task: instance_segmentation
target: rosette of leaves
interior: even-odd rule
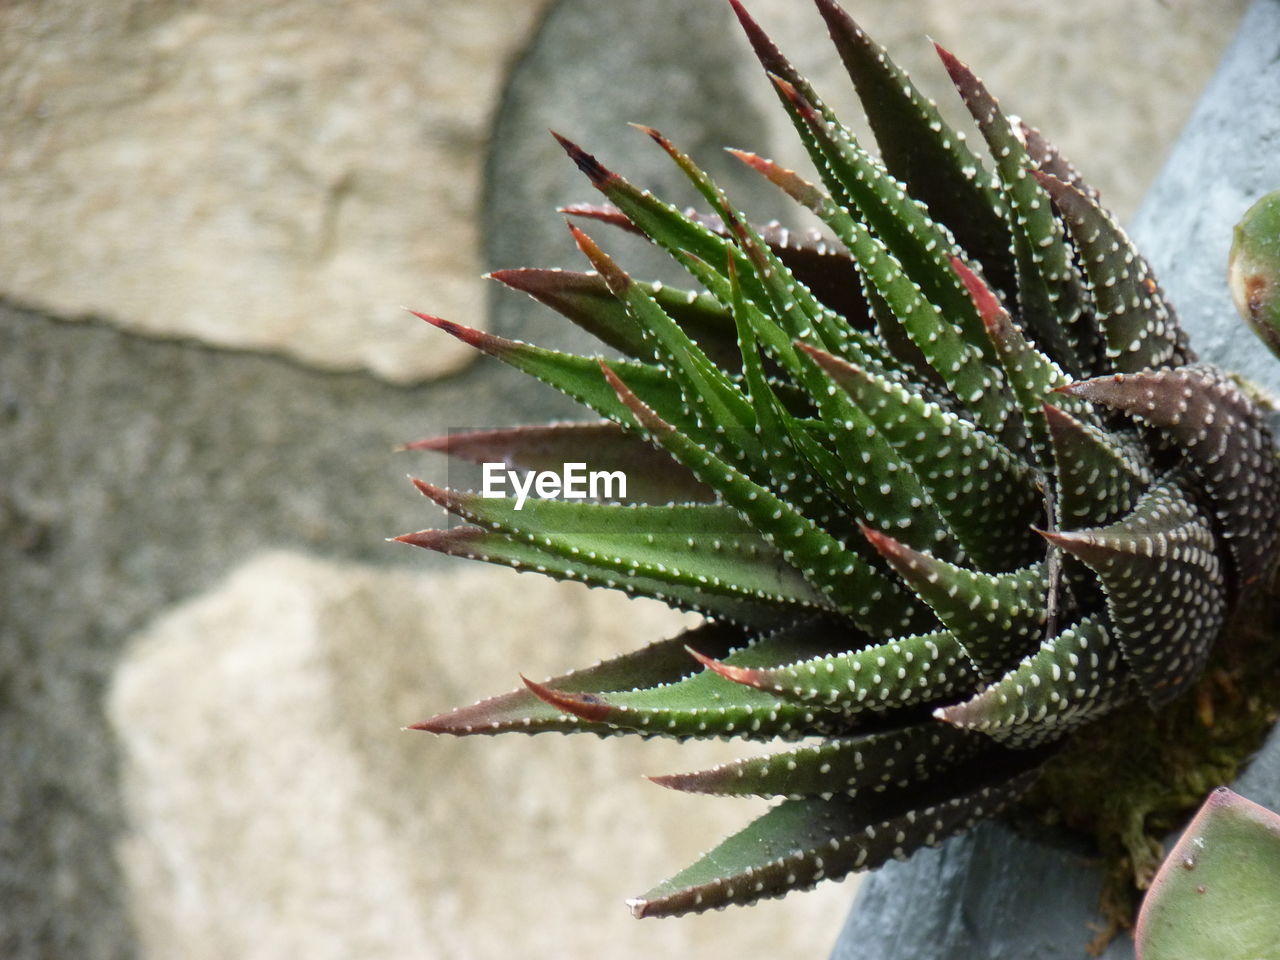
[[[400,536],[416,546],[654,598],[706,617],[701,627],[610,661],[432,718],[418,728],[448,734],[569,732],[800,741],[779,753],[655,780],[685,792],[782,798],[776,806],[685,870],[631,902],[636,916],[670,915],[757,900],[909,855],[998,813],[1028,789],[1075,732],[1137,702],[1160,710],[1195,682],[1233,607],[1269,572],[1276,550],[1280,495],[1275,448],[1260,410],[1226,373],[1197,361],[1147,264],[1077,172],[1037,131],[1006,115],[978,78],[948,51],[938,51],[987,145],[983,159],[833,0],[816,0],[861,99],[880,151],[870,154],[739,5],[730,1],[820,176],[818,184],[751,152],[732,152],[826,224],[826,240],[750,222],[707,175],[658,132],[646,130],[706,198],[704,212],[683,212],[626,180],[574,143],[560,142],[606,203],[568,209],[575,219],[643,233],[689,272],[688,290],[634,279],[577,225],[570,226],[593,271],[501,270],[494,278],[551,306],[622,355],[618,359],[563,354],[421,315],[450,334],[566,393],[600,416],[599,422],[471,432],[411,446],[537,470],[577,461],[629,475],[628,502],[510,501],[416,483],[467,525]]]

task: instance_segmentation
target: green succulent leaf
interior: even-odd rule
[[[730,681],[712,669],[677,681],[640,689],[598,693],[565,692],[525,680],[527,688],[557,710],[599,725],[656,736],[680,738],[737,737],[750,740],[797,739],[815,732],[834,732],[837,718],[820,719],[805,705],[787,701],[760,690]],[[766,669],[799,654],[816,653],[829,649],[834,638],[829,623],[808,618],[765,634],[724,660],[740,669]]]
[[[1032,641],[1042,638],[1047,621],[1047,597],[1051,589],[1049,574],[1043,561],[1017,571],[993,575],[982,573],[951,564],[915,550],[885,534],[864,527],[864,534],[910,588],[931,608],[942,624],[953,634],[968,659],[985,681],[996,679],[1014,666]]]
[[[843,62],[857,90],[877,142],[884,165],[893,176],[904,183],[911,197],[925,204],[934,220],[950,229],[964,249],[976,257],[998,288],[1013,292],[1014,278],[1006,205],[1002,194],[990,184],[990,175],[979,158],[967,146],[962,136],[945,122],[933,101],[919,93],[912,81],[842,8],[830,0],[816,2]]]
[[[414,312],[417,316],[458,339],[544,382],[615,422],[624,422],[627,418],[626,410],[602,373],[598,359],[546,349],[481,331],[445,319]],[[628,373],[634,390],[649,403],[685,429],[696,430],[696,424],[684,412],[684,404],[678,389],[662,369],[649,363],[622,361],[616,365]]]
[[[1034,770],[973,787],[943,800],[916,799],[908,792],[786,800],[725,841],[693,865],[629,903],[635,917],[651,917],[702,911],[730,904],[744,904],[810,887],[825,878],[838,879],[854,870],[870,869],[894,858],[905,858],[907,850],[934,845],[998,812],[1032,783]]]
[[[1153,705],[1160,706],[1185,691],[1201,672],[1212,642],[1224,623],[1227,606],[1224,580],[1209,519],[1199,510],[1181,473],[1173,471],[1154,483],[1127,517],[1108,526],[1089,530],[1042,533],[1049,541],[1084,562],[1096,572],[1105,592],[1112,630],[1139,685]]]
[[[853,652],[828,654],[782,666],[767,667],[747,666],[701,658],[710,670],[731,681],[769,693],[788,702],[801,704],[848,718],[865,713],[879,714],[954,697],[958,691],[974,685],[976,675],[968,666],[967,654],[953,635],[945,631],[899,638],[882,644],[870,644]]]
[[[717,503],[660,506],[577,502],[533,497],[525,501],[449,490],[415,479],[420,491],[454,514],[474,524],[533,545],[543,553],[554,554],[567,563],[581,561],[651,581],[678,584],[689,591],[747,598],[767,604],[827,608],[830,603],[804,580],[736,511]]]
[[[567,559],[526,539],[515,538],[476,526],[462,525],[453,528],[425,530],[396,537],[396,541],[452,556],[474,559],[505,566],[521,571],[534,572],[560,580],[581,582],[589,586],[621,590],[630,595],[657,599],[675,608],[701,613],[733,622],[767,627],[788,623],[793,615],[787,608],[734,594],[716,594],[687,584],[683,578],[656,579],[635,574],[628,575],[612,567],[578,558]]]
[[[1071,529],[1091,523],[1109,522],[1130,511],[1153,480],[1150,456],[1139,439],[1116,432],[1108,432],[1092,424],[1080,421],[1055,405],[1046,403],[1043,409],[1057,478],[1056,493],[1057,520],[1064,528]]]
[[[1075,187],[1038,170],[1035,178],[1062,212],[1079,254],[1081,267],[1089,287],[1097,322],[1105,338],[1107,357],[1116,371],[1133,372],[1154,366],[1181,365],[1191,359],[1185,337],[1148,266],[1113,217],[1094,200]]]
[[[633,358],[649,362],[655,359],[653,349],[601,276],[562,270],[513,269],[495,271],[489,276],[556,310],[606,344]],[[636,280],[637,289],[656,301],[719,367],[732,370],[736,362],[731,318],[717,300],[706,293]]]
[[[752,224],[750,228],[801,284],[810,290],[818,300],[860,330],[868,325],[867,307],[859,292],[857,271],[848,253],[815,230],[797,231],[775,222]],[[611,205],[576,204],[562,208],[562,212],[603,222],[646,236],[618,208]],[[720,217],[686,209],[681,215],[725,239],[733,236]],[[741,153],[730,148],[729,153]]]
[[[1015,119],[1017,132],[1037,173],[1043,173],[1071,186],[1092,201],[1100,201],[1100,193],[1093,187],[1087,183],[1080,172],[1040,130],[1027,124],[1020,119]]]
[[[832,738],[814,746],[805,746],[779,753],[727,763],[702,772],[652,777],[653,782],[680,791],[721,795],[800,798],[807,796],[830,797],[840,793],[852,796],[867,790],[901,789],[939,775],[980,752],[985,745],[981,737],[962,730],[929,723],[861,736]]]
[[[1071,385],[1065,391],[1124,413],[1167,432],[1199,477],[1235,563],[1237,575],[1244,584],[1255,584],[1274,561],[1280,534],[1280,468],[1271,431],[1261,410],[1230,377],[1213,367],[1199,364],[1096,379]]]
[[[1035,337],[1050,346],[1070,373],[1092,371],[1093,359],[1098,350],[1097,335],[1081,323],[1081,297],[1063,227],[1054,216],[1049,196],[1033,176],[1034,165],[1019,132],[981,81],[962,61],[936,43],[938,55],[989,146],[1010,209],[1018,283],[1018,302],[1025,324]]]
[[[1013,408],[1000,386],[1003,378],[998,368],[986,362],[985,353],[990,345],[971,330],[968,335],[944,316],[940,307],[930,302],[893,253],[867,227],[820,190],[789,171],[749,154],[738,155],[824,219],[854,256],[866,284],[868,297],[877,296],[886,303],[894,322],[953,396],[973,412],[976,423],[995,435],[1002,435]],[[816,344],[857,363],[863,361],[830,344]]]
[[[708,621],[673,638],[654,642],[636,651],[618,656],[591,667],[544,680],[541,686],[563,693],[595,693],[651,687],[678,682],[698,671],[697,663],[686,652],[691,644],[721,657],[728,657],[749,642],[745,628],[725,621]],[[538,697],[526,686],[518,690],[438,715],[410,728],[440,734],[465,735],[516,732],[531,734],[546,732],[592,732],[602,736],[622,732],[563,712]]]
[[[1032,474],[1013,453],[971,423],[897,384],[832,356],[808,350],[826,373],[847,393],[876,434],[892,447],[899,459],[885,462],[903,465],[891,486],[920,500],[910,505],[914,513],[930,502],[941,519],[938,539],[951,538],[977,567],[984,570],[1010,569],[1029,562],[1034,553],[1025,540],[993,542],[988,534],[993,522],[1012,529],[1025,529],[1041,515],[1040,500]],[[883,514],[864,512],[867,524],[888,527]],[[864,443],[857,457],[874,460],[874,451]],[[1001,491],[1003,498],[993,503],[993,491]]]
[[[611,422],[589,423],[572,422],[547,425],[454,432],[405,444],[405,450],[429,450],[474,463],[500,463],[507,467],[531,471],[560,471],[568,463],[586,463],[594,471],[623,472],[628,481],[625,502],[659,504],[714,501],[714,493],[663,452]]]
[[[724,501],[742,514],[781,554],[784,560],[796,568],[860,629],[879,635],[890,635],[922,621],[921,610],[910,603],[897,585],[885,578],[857,554],[768,488],[760,486],[655,415],[609,367],[603,366],[608,378],[643,430],[703,482],[717,490]]]
[[[1127,681],[1118,669],[1122,654],[1104,625],[1094,619],[1087,619],[1042,644],[1039,650],[994,684],[966,702],[939,709],[935,716],[962,729],[978,731],[1014,748],[1030,749],[1062,736],[1067,731],[1118,707]]]

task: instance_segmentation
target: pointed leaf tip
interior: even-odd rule
[[[464,727],[453,720],[453,716],[456,710],[436,715],[424,721],[408,725],[401,729],[426,732],[436,734],[454,734],[467,732]]]
[[[779,90],[796,109],[806,121],[816,121],[819,116],[816,109],[791,82],[776,74],[770,72],[769,77]]]
[[[449,453],[450,439],[447,434],[422,439],[397,445],[394,449],[398,452],[423,451],[445,453]]]
[[[654,128],[640,123],[629,123],[628,125],[637,130],[645,134],[666,149],[670,149],[671,145],[669,140],[661,132]]]
[[[748,686],[755,686],[759,683],[757,670],[729,665],[704,655],[690,647],[686,647],[687,651],[705,668],[728,680]]]
[[[410,313],[465,343],[491,355],[498,355],[512,343],[501,337],[439,317],[410,309]]]
[[[484,536],[484,531],[472,526],[461,526],[450,529],[429,529],[406,534],[391,538],[393,542],[403,543],[443,553],[449,554],[468,543]]]
[[[591,180],[594,185],[599,186],[609,180],[614,175],[599,162],[595,156],[589,153],[572,141],[552,129],[551,134],[566,152],[580,170]]]
[[[631,277],[617,265],[615,261],[599,247],[592,238],[572,222],[566,221],[566,225],[570,231],[579,249],[590,262],[593,268],[604,278],[610,289],[617,296],[622,295],[632,282]]]
[[[922,569],[932,569],[933,559],[929,555],[920,552],[891,536],[875,529],[859,521],[859,529],[862,534],[879,554],[887,560],[899,574],[905,577],[918,572]]]
[[[605,721],[613,712],[614,708],[595,695],[586,693],[569,693],[558,691],[533,681],[521,674],[520,679],[531,692],[545,703],[562,711],[585,720],[597,722]]]
[[[937,41],[931,41],[936,52],[948,73],[952,76],[953,82],[958,82],[958,78],[970,74],[969,68],[947,48]]]
[[[450,509],[459,502],[455,492],[443,487],[427,482],[415,477],[408,478],[422,494],[446,509]]]
[[[792,345],[807,355],[822,368],[826,374],[838,380],[842,376],[846,376],[854,371],[853,365],[842,359],[826,351],[800,340],[793,340]]]
[[[636,396],[614,371],[605,360],[601,359],[599,365],[603,375],[620,400],[633,414],[644,429],[652,433],[660,433],[674,430],[672,426],[660,417],[648,406]]]
[[[989,331],[998,325],[1005,312],[996,295],[986,283],[958,256],[950,256],[950,263],[953,270],[962,282]]]
[[[897,555],[903,545],[892,537],[871,527],[859,519],[858,524],[860,532],[882,556],[889,557]]]

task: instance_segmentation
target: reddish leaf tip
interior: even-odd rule
[[[860,532],[876,551],[888,560],[897,561],[907,559],[909,554],[915,554],[906,545],[889,535],[871,527],[859,519],[858,524]]]
[[[851,366],[845,361],[822,349],[800,340],[794,340],[792,345],[807,355],[826,371],[833,375],[847,371]]]
[[[598,361],[603,375],[620,400],[633,414],[645,429],[653,433],[670,431],[674,428],[659,416],[633,393],[603,358]]]
[[[691,648],[686,646],[686,650],[705,668],[728,680],[749,686],[756,686],[760,683],[759,676],[759,671],[747,668],[732,666],[715,659],[706,656]]]
[[[448,435],[440,435],[401,444],[395,447],[396,452],[426,451],[445,453],[449,452],[450,439]]]
[[[609,255],[605,253],[591,237],[573,223],[565,221],[579,249],[590,262],[592,266],[605,280],[614,294],[619,294],[631,284],[631,278],[616,263]]]
[[[559,691],[533,681],[521,674],[520,678],[527,688],[538,698],[549,705],[564,712],[588,721],[598,722],[606,720],[612,713],[614,708],[595,695],[584,693],[567,693]]]
[[[1077,422],[1072,416],[1053,404],[1046,402],[1040,408],[1050,430],[1057,431],[1075,426]],[[1062,392],[1059,387],[1056,392]]]
[[[599,186],[610,179],[614,175],[606,168],[592,155],[572,141],[552,129],[551,134],[566,152],[580,170],[592,181],[593,185]]]
[[[409,477],[410,480],[421,493],[446,508],[456,499],[449,490],[422,480],[416,477]]]
[[[483,531],[475,527],[462,526],[450,529],[430,529],[402,535],[390,538],[392,542],[404,543],[444,553],[451,553],[465,543],[483,535]]]
[[[670,141],[661,132],[654,128],[640,123],[629,123],[628,125],[637,130],[647,135],[666,149],[671,147]]]
[[[938,41],[931,41],[939,58],[954,81],[958,74],[969,74],[968,67]]]
[[[508,268],[491,271],[483,275],[483,278],[497,281],[508,285],[519,288],[517,285],[524,274],[528,273],[530,268]]]
[[[995,294],[982,278],[957,256],[950,256],[950,262],[953,270],[962,282],[989,332],[993,332],[1003,326],[1006,318],[1006,312]]]
[[[773,166],[772,162],[753,152],[734,148],[724,148],[728,153],[760,173],[766,174],[772,170]]]
[[[1055,202],[1075,188],[1058,177],[1039,169],[1034,169],[1030,171],[1037,181],[1053,198]]]
[[[678,774],[670,774],[668,775],[644,775],[644,779],[657,785],[668,789],[681,790],[681,784],[685,776]]]
[[[404,730],[422,731],[437,734],[455,733],[459,730],[457,726],[448,722],[451,713],[444,713],[428,719],[428,720],[406,726]]]
[[[814,120],[818,114],[816,110],[792,83],[774,73],[769,73],[768,76],[778,89],[806,120]]]
[[[409,309],[410,313],[473,347],[491,353],[501,340],[476,329],[443,318]]]
[[[751,15],[740,0],[729,0],[729,4],[740,23],[749,35],[759,34],[763,34],[763,30],[757,22]]]

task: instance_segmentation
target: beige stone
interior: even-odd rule
[[[1028,3],[1024,0],[846,0],[844,6],[958,125],[968,120],[928,40],[935,39],[968,63],[1000,99],[1004,107],[1039,128],[1073,160],[1117,214],[1126,220],[1134,211],[1160,167],[1248,5],[1248,0],[1226,0],[1209,4],[1193,0],[1139,0],[1125,4],[1096,0],[1068,3]],[[747,4],[796,64],[846,117],[861,119],[851,87],[825,35],[825,27],[808,2],[792,0],[749,0]],[[777,127],[778,151],[798,162],[802,154],[785,119]],[[762,80],[761,95],[773,99]],[[969,139],[981,143],[971,126]]]
[[[676,921],[634,921],[622,903],[749,820],[762,804],[675,794],[643,781],[639,774],[691,769],[736,755],[735,745],[645,743],[577,737],[438,738],[399,729],[436,711],[509,687],[520,669],[539,677],[676,632],[687,619],[653,603],[487,567],[459,565],[442,573],[406,573],[324,563],[289,554],[271,554],[251,561],[203,595],[171,611],[132,643],[110,696],[110,716],[122,746],[128,828],[120,855],[144,956],[204,958],[454,958],[474,960],[595,955],[621,960],[657,957],[823,956],[829,950],[852,896],[849,882],[755,907]]]
[[[393,0],[371,3],[98,0],[94,2],[19,0],[0,7],[0,260],[0,294],[64,315],[96,315],[144,333],[196,338],[214,345],[280,352],[327,369],[367,368],[394,381],[409,381],[454,370],[469,358],[469,349],[427,331],[397,308],[401,304],[483,326],[483,296],[477,223],[485,141],[507,62],[525,40],[543,3],[538,0]]]

